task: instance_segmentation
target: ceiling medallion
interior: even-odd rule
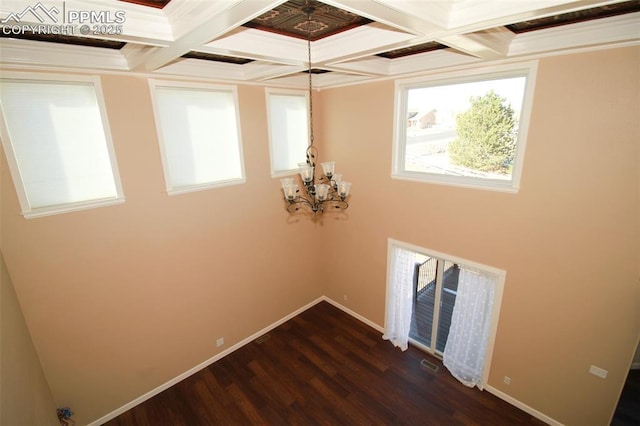
[[[295,29],[309,34],[313,34],[328,28],[328,25],[319,21],[311,20],[309,21],[305,21],[295,25]]]

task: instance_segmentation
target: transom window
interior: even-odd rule
[[[124,202],[123,196],[100,85],[99,77],[90,77],[16,73],[3,73],[0,83],[1,132],[3,143],[23,214],[28,218]]]
[[[519,187],[534,86],[536,62],[454,73],[448,75],[400,81],[396,83],[396,110],[393,167],[392,177],[396,178],[475,187],[516,192]]]
[[[167,81],[149,80],[167,188],[169,194],[188,192],[224,185],[236,184],[245,182],[236,88],[232,86],[225,86]]]
[[[299,164],[305,162],[307,149],[309,144],[308,95],[307,91],[278,89],[266,89],[271,163],[271,176],[283,176],[292,174],[299,168]]]

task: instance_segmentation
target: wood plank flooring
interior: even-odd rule
[[[640,370],[635,369],[629,372],[611,424],[611,426],[636,426],[640,425]]]
[[[265,335],[107,423],[113,425],[397,425],[540,425],[544,423],[488,393],[465,387],[452,377],[439,361],[412,347],[403,352],[381,339],[380,333],[326,302],[321,302]],[[420,365],[420,361],[426,357],[441,368],[436,372]]]

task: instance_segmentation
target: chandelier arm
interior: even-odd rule
[[[317,203],[310,201],[315,199],[310,196],[308,198],[304,196],[298,195],[292,200],[288,200],[289,204],[290,205],[286,208],[289,210],[291,206],[297,206],[296,211],[299,207],[306,206],[307,206],[312,209],[317,208]]]
[[[333,199],[331,200],[327,200],[323,201],[320,203],[322,207],[321,208],[323,211],[325,205],[336,208],[334,209],[339,209],[346,210],[348,207],[348,203],[344,200],[337,200]]]
[[[287,210],[289,213],[293,213],[297,211],[301,208],[301,205],[298,203],[292,203],[287,206]]]
[[[287,210],[289,213],[293,213],[298,211],[303,208],[307,209],[309,211],[313,212],[314,214],[322,211],[320,204],[312,204],[307,201],[307,202],[304,203],[300,202],[296,202],[292,203],[287,206]]]

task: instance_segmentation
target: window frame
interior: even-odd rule
[[[105,142],[115,186],[115,197],[81,201],[41,207],[31,208],[27,193],[11,138],[7,121],[0,101],[0,134],[7,161],[21,208],[23,217],[28,219],[114,205],[123,204],[125,200],[106,108],[100,77],[96,75],[70,75],[43,73],[19,72],[1,72],[0,80],[19,80],[39,83],[92,85],[104,133]]]
[[[488,274],[492,274],[497,277],[488,336],[483,369],[482,385],[486,388],[488,382],[495,345],[507,273],[505,270],[455,256],[391,238],[387,238],[387,256],[385,294],[385,320],[387,317],[387,312],[388,308],[387,303],[389,299],[392,266],[394,261],[393,256],[394,248],[399,248],[417,253],[424,256],[454,263],[465,267],[465,268],[483,272]],[[419,348],[439,358],[443,358],[441,354],[435,347],[431,348],[424,345],[413,338],[409,337],[409,342]],[[386,323],[384,327],[386,331]]]
[[[434,74],[395,81],[394,106],[394,128],[391,177],[394,179],[454,186],[514,193],[519,192],[525,153],[534,95],[538,60],[462,69],[442,74]],[[405,170],[406,134],[406,121],[408,105],[408,92],[412,89],[443,86],[461,83],[475,82],[522,76],[526,77],[522,106],[518,124],[519,128],[514,163],[510,180],[504,180],[464,176],[442,175],[433,173]]]
[[[237,86],[173,80],[149,79],[148,82],[149,85],[155,124],[163,169],[163,173],[166,189],[168,195],[175,195],[222,187],[242,184],[246,182],[246,174],[244,161],[243,142],[241,130],[240,113],[237,90]],[[219,180],[198,184],[193,184],[186,186],[173,186],[170,179],[169,160],[167,156],[167,149],[165,142],[164,135],[158,115],[159,107],[158,98],[156,93],[159,88],[165,88],[192,91],[199,90],[230,93],[233,98],[235,113],[240,173],[240,177],[229,179]]]
[[[289,95],[303,97],[305,97],[307,125],[309,128],[309,102],[310,104],[309,93],[307,90],[297,89],[273,88],[265,88],[265,98],[267,114],[268,136],[269,141],[270,163],[270,167],[271,177],[277,178],[282,177],[289,176],[298,172],[298,167],[292,169],[280,170],[275,170],[274,166],[274,162],[276,146],[273,140],[272,129],[272,124],[270,102],[270,95]],[[305,142],[305,151],[308,147],[309,143],[308,136]],[[304,157],[300,159],[300,163],[302,163],[307,159]]]

